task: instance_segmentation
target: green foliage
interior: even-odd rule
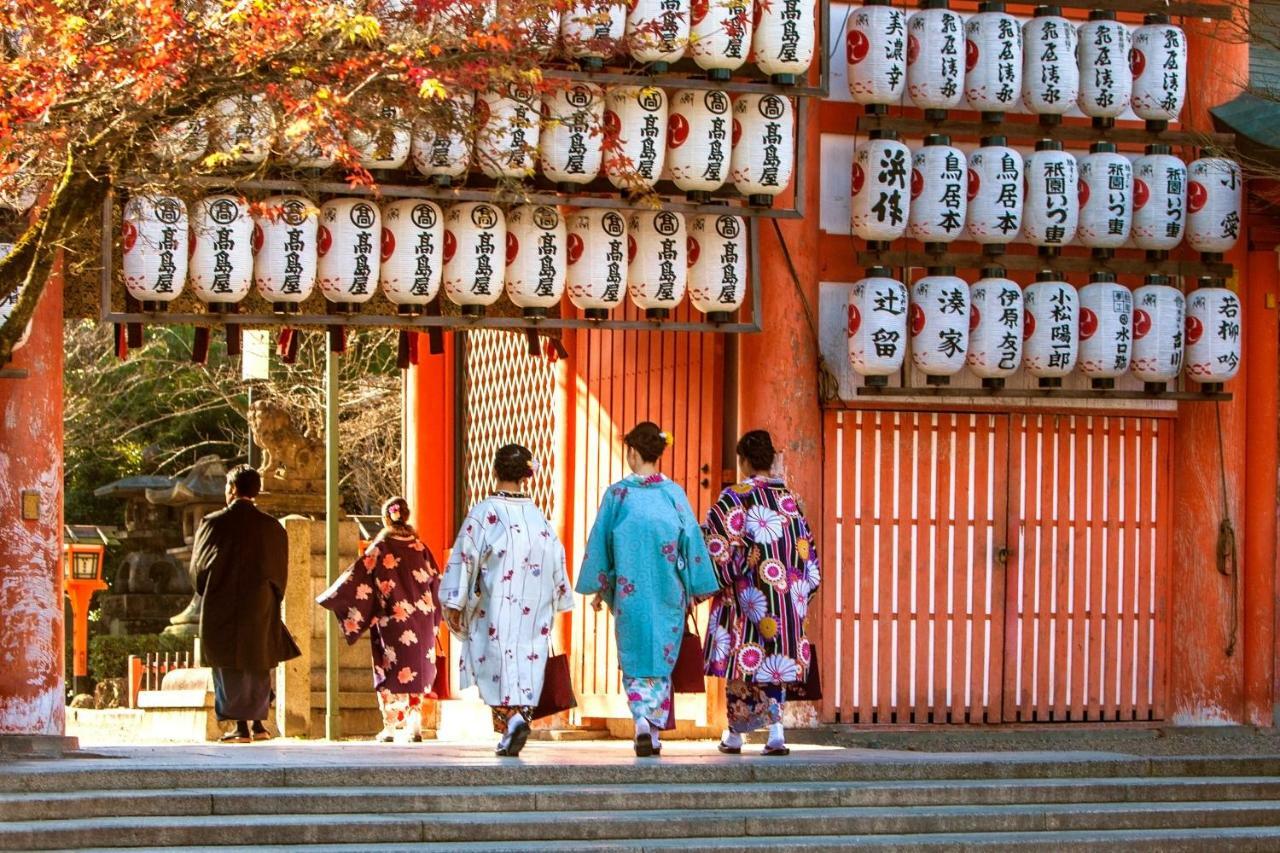
[[[148,653],[193,652],[193,644],[191,640],[160,634],[147,635],[101,636],[91,638],[89,644],[89,672],[97,682],[107,678],[120,678],[127,676],[127,658],[131,655],[143,656]]]

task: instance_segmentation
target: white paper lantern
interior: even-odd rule
[[[659,179],[663,169],[666,149],[665,138],[668,119],[668,106],[666,94],[661,88],[649,86],[617,86],[609,89],[606,95],[605,124],[612,146],[605,158],[605,171],[610,182],[619,189],[630,190],[651,188]]]
[[[565,290],[567,258],[567,234],[564,222],[555,206],[527,204],[514,207],[506,213],[506,256],[505,289],[510,300],[528,317],[547,317],[548,310],[559,302]]]
[[[763,95],[740,95],[734,105],[733,147],[731,165],[731,176],[738,192],[747,197],[751,206],[770,207],[774,197],[786,190],[791,180],[794,163],[794,111],[790,98],[771,94]]]
[[[142,195],[130,198],[124,207],[121,231],[123,277],[127,292],[141,303],[143,311],[160,311],[181,294],[186,283],[189,257],[189,225],[186,205],[180,198],[164,195]]]
[[[1036,150],[1025,159],[1026,193],[1024,205],[1023,234],[1027,241],[1046,250],[1055,251],[1075,238],[1079,219],[1079,194],[1077,162],[1074,156],[1062,150],[1061,143],[1054,140],[1042,140],[1036,143]]]
[[[212,151],[231,156],[234,162],[246,164],[260,164],[266,160],[270,152],[275,123],[274,114],[264,95],[257,94],[222,99],[214,104],[209,121],[209,146]]]
[[[926,111],[926,118],[935,119],[945,118],[946,111],[959,106],[964,92],[964,31],[961,16],[947,8],[947,0],[923,0],[920,10],[911,15],[907,24],[907,91],[914,105]]]
[[[209,306],[210,311],[223,311],[242,300],[249,293],[253,274],[252,234],[253,224],[246,200],[236,195],[215,193],[196,202],[190,214],[191,237],[188,279],[194,294]]]
[[[637,62],[650,65],[653,72],[665,72],[670,63],[674,63],[684,56],[689,41],[690,23],[690,0],[631,0],[626,20],[625,38],[629,54]]]
[[[816,23],[814,0],[768,0],[755,5],[755,24],[752,42],[752,51],[757,67],[764,73],[770,76],[773,83],[781,85],[793,85],[807,74],[815,53]]]
[[[854,154],[851,183],[851,223],[853,234],[869,242],[869,249],[884,250],[888,242],[902,237],[906,230],[909,215],[911,196],[909,187],[912,164],[910,151],[897,137],[897,131],[879,130],[870,132],[870,139],[857,147]]]
[[[1100,272],[1091,275],[1089,284],[1080,289],[1079,335],[1080,339],[1078,365],[1081,373],[1090,378],[1094,388],[1114,388],[1114,379],[1128,372],[1133,352],[1133,294],[1128,288],[1116,283],[1110,273]]]
[[[521,3],[508,3],[499,1],[498,6],[499,21],[508,22],[514,20],[516,15],[523,12],[524,16],[517,24],[515,37],[524,49],[531,51],[541,58],[547,58],[556,50],[559,40],[561,21],[561,13],[556,4],[550,3],[527,4]]]
[[[732,127],[731,102],[726,92],[688,89],[676,92],[672,97],[668,122],[666,162],[675,185],[684,192],[689,200],[700,203],[709,202],[710,194],[721,188],[728,176],[732,155]]]
[[[40,193],[40,184],[27,172],[20,170],[8,176],[0,179],[0,209],[8,209],[20,214],[26,213],[38,201]]]
[[[313,291],[317,277],[319,208],[307,198],[291,195],[269,197],[260,204],[260,212],[254,213],[254,279],[259,294],[272,304],[273,311],[280,313],[296,313]]]
[[[1022,52],[1022,32],[1020,24],[1013,16],[1005,12],[1003,0],[989,0],[979,5],[979,13],[971,16],[965,23],[966,40],[965,65],[965,96],[971,108],[996,118],[1016,107],[1021,96]]]
[[[1023,366],[1029,374],[1038,378],[1041,387],[1060,387],[1062,378],[1074,371],[1078,356],[1079,300],[1076,288],[1064,281],[1059,280],[1053,272],[1040,272],[1035,282],[1024,290],[1024,339]]]
[[[689,52],[699,68],[705,69],[710,80],[729,80],[733,72],[744,64],[752,47],[753,19],[753,5],[751,0],[693,0],[691,7],[691,22]]]
[[[483,316],[485,308],[498,300],[504,289],[506,233],[505,217],[500,209],[486,202],[466,202],[453,205],[447,213],[444,252],[443,287],[448,298],[462,308],[462,314],[469,316]]]
[[[208,122],[206,117],[195,117],[187,120],[180,121],[157,131],[151,149],[154,156],[162,160],[172,162],[194,162],[203,158],[208,148],[209,142]]]
[[[1129,30],[1117,21],[1113,11],[1094,10],[1089,13],[1089,21],[1079,28],[1077,57],[1080,77],[1077,102],[1082,112],[1094,119],[1093,124],[1098,127],[1110,127],[1129,105],[1132,87],[1132,80],[1128,61],[1130,42]]]
[[[1016,373],[1021,364],[1024,321],[1023,297],[1021,288],[1005,276],[1005,270],[999,266],[982,269],[982,277],[970,287],[970,338],[966,364],[974,374],[982,379],[984,387],[1002,387],[1006,378]]]
[[[593,181],[598,175],[602,161],[605,97],[602,88],[589,83],[575,83],[546,94],[543,100],[543,124],[539,140],[539,159],[544,176],[569,191]]]
[[[398,314],[416,315],[437,296],[442,281],[444,248],[444,213],[438,205],[425,199],[403,199],[382,206],[381,252],[379,271],[379,285],[387,300],[398,306]]]
[[[889,269],[884,267],[867,268],[866,276],[855,283],[850,292],[847,304],[847,340],[850,363],[855,372],[865,377],[868,386],[885,386],[888,377],[902,369],[907,349],[907,322],[909,307],[908,292],[904,284],[893,277]]]
[[[324,297],[340,311],[356,312],[359,305],[370,300],[376,291],[379,279],[381,251],[381,217],[378,208],[369,200],[357,198],[335,198],[321,205],[318,233],[317,279]]]
[[[436,8],[430,12],[428,29],[434,37],[432,41],[447,50],[461,50],[473,46],[473,34],[486,31],[499,20],[497,0],[467,0],[467,2],[450,2],[434,4]]]
[[[980,244],[996,247],[1010,243],[1017,238],[1022,225],[1024,201],[1023,159],[1015,149],[1008,147],[1004,136],[982,137],[980,146],[969,155],[968,164],[966,228],[969,237]]]
[[[890,4],[892,0],[869,0],[862,7],[852,10],[846,21],[846,55],[849,91],[855,102],[865,105],[868,113],[885,113],[889,105],[899,105],[906,90],[906,13]]]
[[[448,186],[465,176],[470,167],[473,139],[472,127],[475,98],[471,92],[449,96],[441,111],[433,116],[421,116],[413,123],[411,151],[413,162],[418,172],[432,180],[437,185]]]
[[[1201,279],[1202,285],[1189,293],[1186,300],[1185,357],[1185,372],[1187,377],[1204,386],[1219,386],[1237,375],[1242,355],[1241,332],[1242,307],[1238,296],[1228,288],[1217,286],[1217,279]],[[1207,391],[1219,388],[1201,387]]]
[[[352,127],[347,134],[347,141],[356,152],[359,164],[364,168],[383,170],[401,168],[406,162],[411,152],[412,140],[411,124],[404,117],[400,107],[392,105],[382,105],[373,115],[363,120],[363,126]]]
[[[627,4],[588,0],[588,2],[571,3],[561,17],[561,40],[566,56],[579,61],[588,68],[595,69],[602,67],[604,60],[615,54],[624,35],[627,13]]]
[[[684,216],[670,211],[633,211],[628,224],[628,247],[629,253],[628,290],[633,302],[651,319],[663,319],[683,300],[687,285],[687,243]]]
[[[1133,166],[1128,158],[1116,152],[1114,143],[1098,142],[1091,145],[1090,153],[1079,159],[1079,195],[1080,209],[1077,235],[1081,244],[1095,250],[1095,254],[1108,254],[1128,241],[1132,221],[1133,195]]]
[[[1035,17],[1023,24],[1023,103],[1030,111],[1041,115],[1041,123],[1055,124],[1077,102],[1080,77],[1076,53],[1076,29],[1072,22],[1062,16],[1057,6],[1042,6],[1036,8]]]
[[[626,285],[628,269],[628,238],[625,218],[618,211],[603,209],[582,209],[568,215],[568,238],[566,288],[572,305],[582,310],[586,319],[606,319],[610,310],[621,303]]]
[[[1167,284],[1167,277],[1160,275],[1147,275],[1145,284],[1134,292],[1134,306],[1133,325],[1134,347],[1132,365],[1132,373],[1145,383],[1150,391],[1164,390],[1166,383],[1175,380],[1181,371],[1184,355],[1185,298],[1178,289]]]
[[[24,290],[21,286],[8,296],[0,299],[0,326],[6,323],[15,310]],[[13,351],[20,349],[29,341],[32,329],[32,324],[29,320],[22,334],[14,344]],[[14,243],[0,242],[0,261],[12,252]]]
[[[925,136],[924,147],[914,153],[912,162],[911,195],[907,232],[908,236],[929,244],[943,244],[952,242],[960,237],[964,229],[967,199],[967,161],[962,151],[950,145],[949,137],[937,134]]]
[[[532,175],[535,155],[538,150],[540,126],[540,101],[536,100],[532,89],[509,84],[500,92],[488,91],[477,96],[475,103],[478,130],[475,145],[475,160],[485,175],[493,179],[504,178],[522,179]]]
[[[917,281],[911,291],[909,314],[912,361],[915,367],[926,375],[928,384],[946,384],[949,376],[956,374],[964,367],[969,346],[969,334],[971,317],[968,286],[947,267],[930,267],[927,275]]]
[[[1129,60],[1132,77],[1131,107],[1137,116],[1148,121],[1149,130],[1163,130],[1169,122],[1177,120],[1185,100],[1187,83],[1187,39],[1182,29],[1169,23],[1167,15],[1149,14],[1144,17],[1144,25],[1136,29],[1133,34]],[[1221,69],[1202,69],[1206,73],[1221,73]]]
[[[711,322],[727,322],[744,303],[748,282],[748,248],[745,221],[740,217],[725,215],[701,215],[688,219],[689,233],[687,241],[688,289],[691,304]]]
[[[1187,225],[1186,236],[1188,244],[1197,252],[1220,254],[1231,250],[1237,244],[1241,226],[1243,181],[1239,165],[1231,160],[1219,157],[1202,157],[1188,165]]]
[[[1187,166],[1181,159],[1172,155],[1170,146],[1163,144],[1146,145],[1145,154],[1134,161],[1134,209],[1132,231],[1134,245],[1138,248],[1166,255],[1181,242],[1187,221]]]

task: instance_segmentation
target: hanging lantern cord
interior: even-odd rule
[[[794,265],[789,248],[782,233],[777,219],[770,219],[785,259],[793,285],[803,307],[817,357],[819,401],[824,404],[836,400],[839,394],[839,381],[827,364],[822,354],[818,330],[810,303],[804,291]]]
[[[1230,514],[1225,468],[1225,458],[1221,419],[1221,402],[1215,402],[1215,410],[1219,451],[1220,482],[1222,499],[1222,518],[1220,522],[1216,551],[1217,568],[1220,574],[1230,580],[1230,598],[1229,635],[1225,651],[1227,657],[1233,656],[1238,638],[1239,618],[1238,613],[1239,579],[1237,568],[1237,553],[1235,533]]]

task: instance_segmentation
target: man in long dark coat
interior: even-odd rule
[[[220,738],[224,742],[239,743],[270,738],[264,724],[272,696],[272,673],[277,664],[301,654],[282,621],[280,607],[287,581],[288,550],[286,533],[278,521],[253,504],[261,489],[261,477],[255,469],[242,464],[228,473],[226,488],[227,508],[205,516],[196,534],[192,557],[197,591],[203,595],[200,625],[202,657],[213,669],[216,714],[219,721],[235,720],[236,729]]]

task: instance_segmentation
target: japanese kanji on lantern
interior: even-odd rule
[[[1025,159],[1026,193],[1024,205],[1023,234],[1028,243],[1039,246],[1042,254],[1055,254],[1075,237],[1079,219],[1079,196],[1076,158],[1063,150],[1061,143],[1055,140],[1041,140],[1036,143],[1035,151]]]
[[[123,275],[127,292],[141,303],[142,310],[151,312],[163,310],[182,293],[187,279],[189,248],[189,228],[187,207],[179,197],[165,195],[140,195],[130,198],[125,205],[122,219],[121,240]]]
[[[1128,373],[1132,354],[1132,335],[1133,294],[1129,289],[1117,283],[1110,272],[1099,271],[1091,274],[1089,284],[1079,290],[1079,351],[1078,365],[1081,373],[1090,378],[1093,389],[1114,389],[1115,379]]]
[[[999,121],[1004,114],[1017,106],[1021,95],[1022,55],[1022,30],[1016,19],[1006,12],[1003,0],[986,0],[979,4],[979,12],[965,21],[965,80],[964,93],[970,107],[982,113],[985,121]]]
[[[365,168],[383,170],[400,168],[406,163],[411,152],[412,142],[411,122],[403,116],[403,110],[397,106],[384,104],[377,108],[374,114],[350,129],[347,134],[347,141],[357,154],[359,164]]]
[[[919,10],[911,15],[907,24],[907,91],[914,105],[924,110],[926,119],[937,121],[946,119],[947,111],[959,107],[964,91],[964,32],[961,15],[949,10],[947,0],[922,0]]]
[[[474,138],[472,126],[475,97],[470,91],[452,95],[438,108],[439,112],[434,116],[424,115],[415,120],[412,129],[411,155],[416,170],[439,186],[449,186],[466,175],[470,167]]]
[[[604,167],[607,177],[615,187],[625,190],[640,190],[650,188],[658,181],[664,166],[668,117],[667,95],[661,88],[652,86],[617,86],[607,90],[604,122],[607,133]]]
[[[973,373],[982,379],[983,388],[1002,388],[1007,377],[1014,375],[1021,365],[1024,319],[1023,297],[1021,288],[1007,277],[1003,267],[994,266],[981,269],[981,278],[970,286],[970,338],[966,364]]]
[[[748,280],[748,253],[746,224],[742,218],[729,215],[700,215],[688,219],[689,232],[687,240],[688,291],[691,304],[711,322],[728,322],[744,302]]]
[[[688,281],[686,231],[684,217],[674,211],[633,211],[628,224],[628,291],[634,303],[645,311],[648,319],[665,319],[684,298]]]
[[[668,119],[666,163],[674,183],[691,202],[706,203],[712,193],[720,189],[728,177],[732,154],[732,127],[731,102],[726,92],[688,89],[678,91],[672,96]]]
[[[891,4],[891,0],[868,0],[865,4],[851,12],[846,22],[846,54],[849,91],[855,102],[864,105],[868,114],[885,114],[889,105],[899,105],[906,90],[906,14]]]
[[[381,253],[381,218],[379,210],[371,201],[361,198],[336,198],[325,202],[320,209],[317,239],[318,245],[317,278],[322,293],[338,313],[354,313],[360,310],[360,306],[372,298],[378,287]]]
[[[926,382],[931,385],[948,385],[949,377],[964,369],[969,343],[970,315],[969,290],[964,281],[956,276],[952,267],[928,267],[926,275],[920,278],[911,289],[909,315],[912,364],[927,376]]]
[[[203,115],[190,119],[179,121],[157,130],[151,147],[152,155],[164,161],[193,162],[203,158],[209,144],[208,121]]]
[[[854,154],[851,183],[851,223],[853,234],[867,241],[868,251],[887,250],[889,242],[903,236],[906,230],[910,205],[909,177],[911,166],[911,154],[907,146],[898,140],[898,132],[891,130],[872,130],[868,140],[858,145]]]
[[[1169,122],[1178,119],[1186,94],[1187,40],[1182,29],[1169,23],[1168,16],[1163,14],[1149,14],[1144,17],[1144,25],[1134,30],[1129,60],[1132,77],[1131,105],[1135,115],[1146,120],[1147,130],[1161,131],[1167,128]]]
[[[465,202],[453,205],[447,212],[444,240],[443,286],[447,297],[460,307],[464,316],[484,316],[485,308],[498,300],[504,289],[506,233],[505,216],[499,208],[486,202]]]
[[[1133,200],[1133,176],[1132,165],[1128,158],[1116,152],[1115,144],[1108,142],[1094,142],[1090,148],[1090,153],[1079,159],[1079,197],[1080,209],[1077,235],[1081,244],[1092,249],[1095,257],[1109,257],[1128,240],[1131,228]]]
[[[23,292],[24,288],[20,286],[6,297],[0,298],[0,325],[7,323],[10,317],[16,309]],[[28,342],[32,329],[32,322],[28,321],[22,334],[14,344],[13,351],[17,351]],[[14,244],[6,242],[0,242],[0,260],[2,260],[12,252]]]
[[[557,209],[547,205],[525,204],[513,208],[506,213],[506,292],[513,304],[522,309],[525,317],[544,317],[560,300],[565,290],[567,243],[566,227]]]
[[[510,83],[501,92],[489,91],[481,93],[476,97],[475,106],[478,128],[475,143],[475,161],[485,175],[491,178],[525,178],[532,174],[535,154],[538,150],[540,126],[540,101],[535,103],[533,91]]]
[[[539,141],[540,163],[544,175],[565,191],[571,192],[592,181],[598,176],[602,161],[603,127],[605,103],[604,90],[590,83],[574,83],[546,94],[543,99],[543,124]]]
[[[1132,79],[1128,63],[1130,40],[1128,28],[1117,22],[1115,12],[1107,10],[1092,10],[1089,19],[1078,31],[1078,63],[1080,78],[1079,83],[1078,104],[1083,114],[1092,117],[1094,127],[1111,128],[1116,118],[1128,108],[1132,89]]]
[[[1171,153],[1171,146],[1164,144],[1151,144],[1146,146],[1145,153],[1133,162],[1134,188],[1132,238],[1135,246],[1146,251],[1149,259],[1156,260],[1164,259],[1181,242],[1186,222],[1187,188],[1187,168],[1185,163]]]
[[[768,207],[772,205],[774,197],[786,190],[791,180],[794,163],[794,110],[790,98],[771,94],[748,94],[739,96],[734,105],[733,122],[733,147],[731,161],[731,177],[738,192],[745,196],[751,206]]]
[[[1223,383],[1235,377],[1239,369],[1242,352],[1241,327],[1243,315],[1239,297],[1224,286],[1221,280],[1205,277],[1200,279],[1200,285],[1186,296],[1185,343],[1185,376],[1200,384],[1203,392],[1220,392]]]
[[[568,215],[566,287],[571,303],[582,311],[586,319],[602,320],[608,318],[610,311],[622,302],[628,274],[628,238],[625,219],[618,211],[592,208],[575,211]]]
[[[708,79],[724,81],[730,79],[733,72],[744,64],[751,50],[753,27],[753,3],[749,0],[693,0],[691,7],[691,22],[689,51],[698,67],[706,70]]]
[[[1076,56],[1076,30],[1074,24],[1062,16],[1058,6],[1041,6],[1036,8],[1033,18],[1023,25],[1023,64],[1022,87],[1023,103],[1030,111],[1039,115],[1041,124],[1051,125],[1059,123],[1062,116],[1074,106],[1078,97],[1080,75]]]
[[[240,302],[250,291],[253,273],[252,236],[253,224],[246,201],[241,196],[230,194],[216,194],[201,199],[194,204],[190,214],[191,239],[188,277],[193,293],[215,313],[229,311],[234,304]]]
[[[758,3],[755,8],[756,19],[752,41],[752,50],[757,68],[778,85],[793,85],[807,74],[815,52],[816,28],[815,5],[813,0],[770,0],[766,3]]]
[[[908,292],[904,284],[893,277],[888,267],[871,267],[866,270],[866,276],[855,283],[850,291],[847,304],[848,355],[853,370],[864,377],[867,386],[885,386],[889,376],[902,369],[907,349]]]
[[[950,138],[937,133],[925,137],[924,146],[914,153],[912,162],[911,193],[907,232],[908,236],[926,243],[926,251],[939,251],[942,246],[959,238],[964,231],[967,197],[967,161],[962,151],[950,145]]]
[[[437,295],[442,282],[444,245],[444,214],[439,205],[424,199],[402,199],[383,206],[381,213],[382,228],[379,279],[380,288],[388,300],[397,306],[397,314],[416,317]]]
[[[506,19],[519,12],[524,12],[518,28],[523,36],[523,46],[545,59],[551,55],[559,43],[560,23],[561,12],[558,6],[552,3],[531,4],[498,2],[498,14]]]
[[[648,64],[653,72],[664,73],[670,65],[683,57],[689,41],[690,23],[690,0],[632,0],[626,19],[625,39],[628,51],[633,59],[640,63]]]
[[[984,254],[1001,254],[1007,244],[1017,239],[1023,221],[1024,193],[1023,158],[1017,151],[1007,145],[1005,136],[990,136],[981,138],[980,145],[968,157],[966,229],[969,237],[984,247]]]
[[[1076,288],[1051,271],[1040,271],[1036,277],[1036,281],[1024,290],[1024,326],[1023,365],[1028,374],[1038,378],[1040,388],[1061,388],[1063,378],[1074,370],[1078,358],[1079,300]]]
[[[0,209],[9,209],[19,214],[24,213],[32,207],[39,198],[40,190],[40,184],[27,173],[19,171],[0,179]]]
[[[1221,254],[1230,251],[1239,239],[1242,208],[1243,182],[1240,167],[1235,161],[1216,156],[1204,156],[1188,165],[1187,218],[1186,239],[1191,248],[1212,258],[1220,258]]]
[[[214,104],[208,119],[209,131],[209,146],[212,151],[228,155],[237,163],[250,164],[259,164],[265,161],[270,153],[272,137],[275,129],[274,113],[263,94],[253,94],[222,99]]]
[[[1152,274],[1145,277],[1145,283],[1134,292],[1132,373],[1145,383],[1146,391],[1159,392],[1166,390],[1167,384],[1177,378],[1182,369],[1184,353],[1184,296],[1178,289],[1168,284],[1168,278],[1163,275]]]
[[[590,70],[599,70],[603,65],[603,61],[615,54],[624,36],[627,17],[627,4],[589,0],[587,2],[571,3],[561,16],[560,23],[561,42],[566,56],[577,61]]]
[[[269,197],[261,202],[254,214],[254,281],[260,295],[272,305],[273,312],[280,314],[299,313],[301,304],[312,294],[317,278],[317,242],[319,209],[312,201],[302,196],[288,195]]]

